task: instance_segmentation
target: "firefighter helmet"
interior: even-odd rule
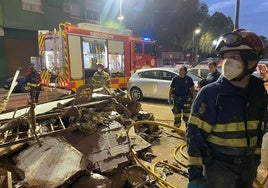
[[[101,63],[97,63],[97,66],[99,67],[103,67],[105,66]]]
[[[220,54],[227,51],[234,50],[240,51],[243,50],[249,50],[253,53],[255,53],[258,57],[258,58],[263,55],[264,55],[265,51],[263,42],[262,41],[259,36],[258,36],[254,33],[245,29],[238,29],[231,32],[227,33],[224,34],[220,37],[216,46],[216,51]]]

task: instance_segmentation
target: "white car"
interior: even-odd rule
[[[169,91],[172,78],[178,75],[178,70],[177,70],[173,68],[162,68],[160,67],[158,68],[140,69],[135,72],[131,77],[129,80],[127,88],[128,94],[131,96],[132,100],[139,101],[137,100],[141,100],[144,98],[167,99],[166,100],[169,98]],[[194,81],[196,90],[198,90],[198,81],[202,79],[202,78],[195,75],[191,73],[186,74],[191,77]]]
[[[208,77],[207,76],[210,72],[208,68],[208,66],[205,68],[199,68],[193,67],[195,68],[189,68],[188,71],[189,72],[200,77],[204,78]]]

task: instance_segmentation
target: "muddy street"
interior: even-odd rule
[[[158,121],[166,123],[172,125],[173,121],[173,115],[171,111],[172,106],[167,103],[167,101],[163,100],[147,99],[143,101],[142,102],[142,109],[145,111],[153,113],[155,117],[156,121]],[[154,146],[153,148],[156,154],[160,160],[168,160],[172,161],[174,157],[171,152],[170,149],[172,150],[172,146],[174,147],[178,146],[181,142],[181,140],[168,137],[168,140],[164,139],[162,139],[162,143],[158,146]],[[187,187],[188,179],[180,175],[178,176],[171,176],[170,181],[174,183],[177,187]],[[259,182],[263,182],[265,181],[265,177],[268,172],[262,167],[264,166],[259,166],[258,170],[258,174],[257,178]],[[268,183],[267,180],[263,187],[255,184],[253,188],[268,188]],[[268,83],[266,82],[265,81],[265,86],[268,92]],[[185,131],[185,127],[183,124],[181,128],[184,132]],[[179,153],[180,160],[185,160],[184,158],[180,157]],[[171,130],[165,129],[168,133]],[[186,170],[186,168],[183,169]]]

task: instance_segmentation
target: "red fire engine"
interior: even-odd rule
[[[137,69],[152,67],[156,67],[157,65],[156,59],[157,53],[157,47],[155,41],[143,40],[137,37],[133,37],[129,30],[122,31],[93,24],[83,23],[76,25],[72,25],[69,23],[59,24],[59,30],[51,32],[47,31],[39,31],[38,38],[40,60],[42,70],[43,70],[57,76],[57,86],[63,88],[70,89],[74,91],[80,86],[89,83],[93,74],[97,69],[97,64],[103,64],[111,76],[112,88],[126,88],[130,76]]]

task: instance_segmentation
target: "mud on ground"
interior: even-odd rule
[[[173,125],[173,115],[171,111],[171,105],[168,105],[166,101],[156,100],[147,99],[142,102],[142,109],[147,112],[153,113],[156,120],[170,125]],[[174,134],[169,129],[163,128],[164,132],[168,133],[167,134],[163,134],[161,141],[161,143],[152,147],[154,152],[158,157],[154,160],[167,160],[171,163],[175,161],[174,159],[173,152],[175,147],[182,143],[182,140],[174,138],[170,136],[167,135],[170,134]],[[173,185],[179,188],[182,188],[187,187],[188,179],[181,175],[175,174],[177,175],[172,175],[166,178],[173,184],[171,185]],[[261,183],[263,182],[265,177],[268,172],[261,166],[259,166],[257,180]],[[264,188],[268,188],[268,183],[267,180],[263,187]],[[182,157],[181,156],[179,152],[178,155],[179,159],[184,160],[186,160]],[[186,126],[182,125],[181,129],[185,131],[185,127]],[[187,169],[183,167],[181,167],[181,169],[187,171]],[[255,188],[259,187],[256,185],[254,185]],[[267,82],[266,87],[268,86]]]

